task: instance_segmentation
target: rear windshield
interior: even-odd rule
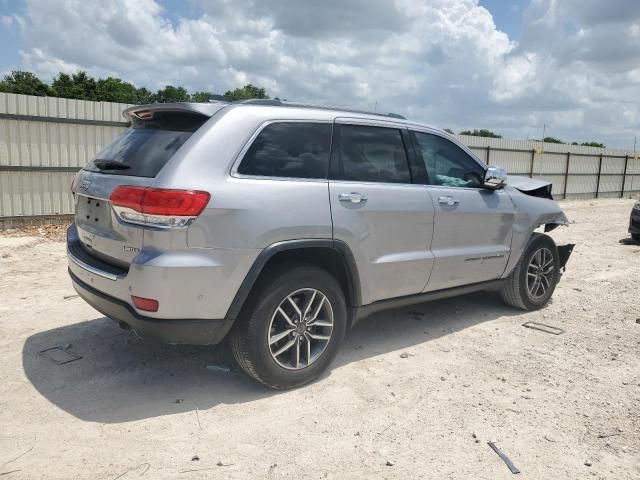
[[[192,113],[178,112],[153,112],[153,116],[145,120],[135,119],[131,127],[105,147],[84,169],[89,171],[120,175],[146,177],[155,177],[162,168],[191,135],[208,120],[207,116]]]

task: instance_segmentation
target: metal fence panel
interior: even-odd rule
[[[75,171],[82,167],[125,128],[122,111],[130,105],[116,103],[84,101],[51,97],[39,97],[0,93],[0,220],[4,217],[69,214],[74,213],[69,187]],[[540,142],[467,136],[458,136],[480,159],[492,165],[502,165],[510,174],[531,176],[553,182],[553,195],[557,198],[589,198],[627,195],[640,192],[640,159],[634,157],[632,152],[561,144],[540,144]]]

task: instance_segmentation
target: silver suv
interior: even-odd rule
[[[269,101],[248,101],[239,103],[163,104],[134,107],[123,112],[132,125],[77,174],[72,187],[76,201],[75,223],[68,229],[69,274],[79,295],[100,312],[143,336],[155,337],[171,343],[216,344],[227,338],[238,364],[251,376],[274,389],[298,386],[317,378],[332,361],[347,330],[358,320],[375,311],[482,290],[498,289],[507,303],[525,310],[539,309],[549,301],[573,246],[557,247],[551,237],[533,230],[544,225],[547,232],[568,221],[552,197],[549,182],[506,176],[503,169],[485,166],[471,151],[445,132],[391,114],[387,115]]]

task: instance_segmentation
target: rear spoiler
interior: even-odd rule
[[[229,103],[225,102],[193,103],[188,103],[160,103],[134,106],[128,108],[123,111],[122,115],[129,121],[136,118],[144,119],[144,113],[147,112],[170,111],[178,111],[195,113],[210,117]]]

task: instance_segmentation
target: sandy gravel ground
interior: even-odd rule
[[[222,362],[219,353],[209,348],[173,347],[141,342],[76,298],[67,276],[63,243],[39,237],[0,236],[0,469],[1,479],[106,479],[300,478],[505,479],[513,476],[486,442],[493,439],[521,471],[521,479],[640,479],[640,245],[624,244],[631,200],[564,202],[565,211],[576,224],[552,233],[557,241],[579,244],[551,304],[540,312],[524,313],[504,306],[494,294],[478,294],[380,314],[359,324],[350,334],[331,371],[313,385],[280,394],[266,390],[236,371],[228,373],[206,368]],[[37,354],[40,350],[64,345],[83,358],[60,366]],[[557,336],[521,327],[525,321],[540,321],[566,330]]]

